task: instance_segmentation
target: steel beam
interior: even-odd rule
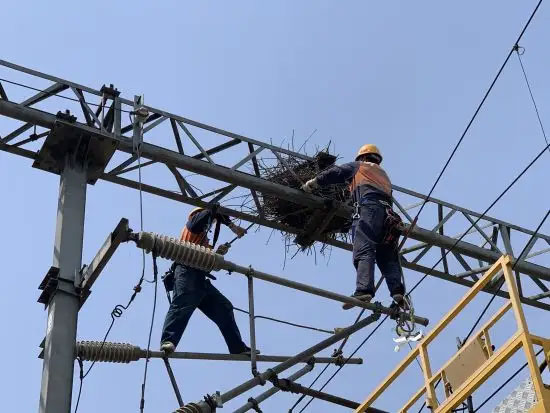
[[[77,327],[77,317],[80,300],[75,288],[76,276],[80,270],[81,266],[87,179],[86,168],[67,155],[64,169],[61,174],[60,183],[53,265],[59,268],[59,284],[50,301],[48,308],[48,318],[45,343],[41,391],[39,409],[39,413],[48,413],[71,412],[71,403],[75,346]]]
[[[87,266],[83,272],[81,282],[80,280],[81,294],[81,305],[83,305],[91,292],[91,288],[114,253],[121,243],[126,240],[129,232],[128,220],[126,218],[122,218],[114,230],[109,235],[89,266]]]
[[[144,142],[141,147],[142,155],[152,161],[195,172],[208,177],[264,193],[269,193],[311,208],[320,208],[325,204],[323,199],[298,190],[275,184],[254,176],[238,171],[234,171],[228,168],[202,161]],[[410,238],[448,249],[452,248],[460,254],[491,263],[498,259],[498,253],[463,241],[458,242],[455,246],[455,239],[414,226],[410,234]],[[52,128],[57,120],[55,116],[32,108],[28,108],[8,101],[0,100],[0,114],[48,128]],[[131,154],[132,150],[131,140],[81,124],[76,124],[78,128],[98,138],[111,139],[118,145],[118,149]],[[550,269],[521,260],[516,266],[517,271],[546,280],[550,280]],[[429,201],[439,203],[444,206],[466,213],[473,217],[480,217],[480,214],[430,197]],[[394,186],[396,190],[422,199],[426,197],[413,191]],[[338,216],[347,216],[350,209],[341,205],[337,212]],[[510,228],[528,234],[533,232],[511,224],[505,223]],[[332,245],[349,249],[348,244],[337,242],[328,242]],[[497,223],[503,222],[487,216],[483,219],[492,220]],[[537,236],[548,241],[550,237],[541,234]],[[10,146],[0,145],[2,149]]]
[[[268,398],[274,395],[280,391],[280,389],[274,386],[272,388],[257,396],[253,398],[249,398],[247,403],[242,406],[234,411],[233,413],[244,413],[248,412],[260,403],[264,401]],[[308,365],[297,371],[288,377],[287,379],[294,381],[302,377],[313,369],[313,364],[308,364]]]

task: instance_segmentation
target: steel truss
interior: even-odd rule
[[[14,99],[7,85],[0,82],[0,114],[24,122],[0,139],[0,149],[35,160],[34,166],[59,174],[64,166],[56,164],[47,153],[61,143],[70,146],[70,134],[60,132],[69,129],[75,135],[88,137],[95,141],[111,142],[112,150],[100,149],[103,160],[110,161],[108,168],[89,168],[89,183],[100,179],[137,190],[140,184],[128,174],[137,169],[138,152],[144,160],[140,168],[160,168],[172,176],[172,188],[145,180],[141,190],[161,197],[197,206],[207,206],[221,201],[220,211],[230,216],[289,233],[299,234],[300,230],[266,218],[260,202],[262,194],[272,194],[312,210],[327,207],[324,199],[261,179],[259,162],[283,161],[287,156],[310,161],[309,156],[141,104],[139,99],[124,99],[112,85],[97,90],[1,60],[0,65],[9,74],[33,83],[48,81],[48,85],[30,97]],[[504,253],[514,256],[511,240],[531,237],[533,231],[486,215],[474,225],[481,214],[435,198],[430,198],[425,212],[408,237],[418,243],[409,242],[402,251],[402,263],[406,268],[469,287]],[[545,300],[550,297],[550,269],[533,263],[529,259],[550,251],[550,235],[535,234],[515,268],[521,299],[526,304],[548,310],[550,306]],[[427,198],[421,194],[394,184],[395,207],[408,223],[412,222],[413,210]],[[251,204],[248,213],[223,204],[230,195],[250,196]],[[71,107],[71,115],[36,109],[38,104],[43,105],[64,95],[62,108]],[[456,237],[447,235],[448,227],[461,228],[472,225],[469,242],[461,241],[454,246]],[[143,135],[135,134],[132,115],[140,109],[144,115]],[[313,234],[315,239],[345,250],[351,250],[350,244]],[[332,214],[349,217],[349,207],[337,204]],[[486,287],[489,292],[499,287],[498,296],[508,297],[507,292],[500,290],[502,279]],[[443,258],[441,264],[432,271],[429,259],[440,253]],[[44,148],[38,153],[28,149],[33,143],[45,139]],[[200,181],[184,176],[182,170],[201,175]],[[34,131],[28,138],[23,136],[30,131]],[[535,244],[539,249],[532,253]],[[216,144],[208,144],[216,138]]]

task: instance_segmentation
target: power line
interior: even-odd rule
[[[387,314],[367,336],[361,343],[351,354],[348,358],[345,359],[343,363],[323,385],[318,391],[322,391],[332,380],[342,369],[347,363],[362,347],[374,334],[389,317]],[[310,404],[314,398],[313,396],[306,404],[299,413],[302,413]]]
[[[329,334],[334,334],[334,331],[332,331],[315,327],[299,324],[267,316],[255,315],[254,318],[263,319],[287,325],[309,330],[321,332]],[[237,311],[242,313],[249,314],[249,312],[243,309],[236,307],[232,308]]]
[[[544,147],[537,155],[522,171],[505,189],[489,206],[470,226],[460,237],[456,239],[454,243],[443,255],[417,283],[416,283],[408,294],[410,294],[425,280],[427,276],[431,274],[436,267],[456,246],[471,229],[482,219],[519,180],[540,158],[546,151],[550,146],[550,144]]]
[[[520,49],[524,49],[516,44],[515,49],[521,69],[530,95],[531,100],[533,104],[540,127],[544,138],[547,145],[550,144],[547,137],[545,131],[535,99],[524,66],[521,56],[524,52],[520,53]]]
[[[528,366],[528,363],[526,363],[517,370],[487,398],[474,410],[474,413],[478,412],[483,406],[487,403],[497,394],[508,384],[524,369]],[[536,354],[536,356],[540,355],[543,351],[545,349],[540,349]]]
[[[468,232],[471,229],[483,218],[518,181],[546,151],[550,146],[550,144],[544,147],[544,148],[521,172],[489,206],[454,243],[443,255],[417,283],[416,283],[408,294],[411,294],[433,271],[439,264],[456,246]],[[320,390],[322,390],[341,369],[346,364],[344,363]],[[364,342],[351,354],[353,356],[365,342]],[[386,316],[378,325],[375,330],[388,318]],[[301,411],[302,412],[313,399],[313,397]],[[369,334],[368,338],[370,338]]]
[[[143,413],[145,404],[145,393],[147,378],[148,369],[148,365],[150,360],[150,349],[151,343],[157,304],[158,276],[158,269],[157,265],[156,256],[153,251],[153,261],[154,283],[153,305],[150,325],[148,339],[147,349],[145,361],[144,374],[141,389],[140,412]]]
[[[497,289],[493,293],[491,298],[487,304],[463,341],[466,342],[469,338],[485,314],[496,297]],[[527,248],[538,232],[550,214],[550,209],[544,217],[531,237],[518,257],[511,270],[513,270],[521,258],[524,254]],[[421,413],[426,405],[425,401],[417,413]],[[436,389],[439,384],[441,380],[439,379],[435,385]],[[493,395],[498,392],[498,389]],[[479,410],[480,406],[475,411]],[[486,403],[485,401],[482,405]]]
[[[485,102],[516,48],[537,12],[543,0],[539,0],[529,19],[508,54],[482,99],[455,146],[443,167],[425,199],[403,238],[400,245],[400,249],[402,247],[407,239],[410,232],[415,225],[421,212],[424,208],[440,180],[466,135],[476,118]]]
[[[542,220],[518,257],[512,268],[513,271],[516,265],[523,256],[529,245],[536,236],[540,230],[542,226],[550,214],[550,208]],[[485,314],[496,297],[497,290],[499,289],[495,289],[491,298],[472,327],[464,340],[465,343],[468,340],[475,329]]]
[[[78,103],[82,103],[79,99],[68,96],[62,95],[58,93],[50,93],[45,89],[36,88],[25,84],[9,80],[4,78],[0,78],[0,81],[17,86],[25,88],[39,92],[44,93],[48,95],[48,97],[53,96],[61,98]],[[110,109],[113,107],[113,109],[122,112],[129,113],[133,112],[129,110],[125,110],[121,108],[118,109],[111,106],[105,106],[104,109]],[[98,107],[103,107],[103,105],[95,103],[89,102],[83,99],[82,101],[88,105]]]

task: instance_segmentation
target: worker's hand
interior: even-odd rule
[[[302,184],[301,189],[305,192],[310,193],[319,186],[316,180],[316,178],[312,178],[314,179],[308,180],[303,186]]]
[[[233,224],[230,228],[233,233],[239,238],[243,237],[247,232],[246,229],[239,226]]]
[[[230,244],[226,243],[222,244],[217,248],[216,253],[223,256],[224,255],[227,253],[230,247]]]

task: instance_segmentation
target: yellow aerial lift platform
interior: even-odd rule
[[[434,413],[449,413],[463,402],[520,349],[524,350],[537,401],[528,413],[550,413],[550,389],[544,385],[536,357],[534,346],[538,346],[543,348],[547,365],[550,366],[550,339],[540,337],[530,333],[523,310],[516,282],[513,275],[512,259],[507,254],[500,258],[468,292],[384,380],[354,412],[366,412],[374,403],[418,356],[423,371],[424,385],[406,403],[398,413],[407,413],[423,395],[426,399],[426,405]],[[428,351],[428,347],[434,340],[478,293],[494,279],[504,276],[509,296],[505,303],[436,373],[432,373]],[[491,341],[490,329],[512,308],[518,328],[503,345],[496,349]],[[441,381],[444,387],[444,400],[439,401],[436,396],[435,386],[437,381]]]

